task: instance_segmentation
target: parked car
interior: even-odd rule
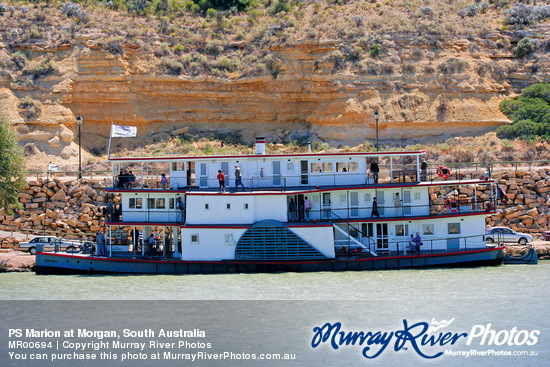
[[[497,243],[517,243],[521,245],[525,245],[529,242],[533,241],[533,237],[531,235],[522,233],[516,232],[509,228],[505,227],[492,227],[487,230],[486,237],[486,241],[488,244]]]
[[[81,245],[75,241],[66,241],[54,236],[39,236],[34,238],[28,242],[23,242],[19,243],[19,251],[26,251],[33,255],[36,253],[36,245],[43,245],[43,251],[54,251],[57,245],[59,246],[58,251],[65,251],[69,252],[74,251]]]

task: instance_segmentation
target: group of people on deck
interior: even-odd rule
[[[134,182],[136,182],[136,175],[131,171],[121,171],[117,178],[117,188],[122,189],[126,189],[131,187]]]
[[[303,220],[310,221],[310,212],[312,205],[311,200],[306,196],[303,200],[300,196],[295,202],[294,198],[291,198],[288,204],[288,213],[289,221],[293,222],[294,221],[305,221]]]
[[[237,165],[235,165],[235,190],[236,188],[237,190],[240,185],[244,191],[245,188],[242,182],[241,168]],[[219,192],[221,193],[225,193],[226,188],[225,181],[225,175],[222,171],[221,168],[218,172],[217,178],[219,183]]]

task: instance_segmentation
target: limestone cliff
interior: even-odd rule
[[[282,44],[270,44],[268,52],[277,63],[275,72],[242,76],[232,72],[228,77],[175,75],[160,72],[161,59],[129,41],[121,44],[121,52],[115,54],[93,42],[98,36],[88,29],[75,32],[70,43],[16,44],[9,42],[9,29],[4,28],[0,42],[0,59],[8,59],[15,49],[21,50],[34,59],[45,57],[57,61],[57,72],[24,82],[7,69],[0,73],[0,97],[2,108],[17,125],[27,154],[61,162],[60,158],[74,163],[78,153],[76,116],[83,116],[82,135],[84,158],[106,154],[110,123],[138,126],[138,139],[116,140],[115,145],[137,146],[168,137],[170,132],[187,127],[190,132],[239,133],[243,142],[250,142],[255,135],[264,135],[273,141],[308,135],[311,139],[329,142],[332,146],[357,144],[375,138],[374,111],[380,111],[379,131],[380,141],[401,144],[441,141],[450,137],[479,135],[511,122],[498,110],[500,101],[513,95],[532,82],[549,82],[550,64],[543,48],[531,56],[519,59],[511,51],[526,32],[493,31],[481,37],[420,37],[406,34],[387,34],[377,39],[383,50],[383,58],[361,57],[357,61],[345,57],[352,42],[303,39]],[[39,115],[22,118],[20,101],[28,95],[42,104]],[[536,37],[548,40],[548,32],[542,27]],[[358,46],[361,52],[368,50],[365,46]]]

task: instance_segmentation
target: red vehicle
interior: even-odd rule
[[[550,241],[550,231],[546,231],[545,233],[544,231],[544,240],[549,241]]]

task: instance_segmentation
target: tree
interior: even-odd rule
[[[19,206],[19,194],[26,182],[26,176],[23,152],[19,145],[18,136],[11,123],[5,116],[0,115],[0,206],[10,212],[15,208]]]

